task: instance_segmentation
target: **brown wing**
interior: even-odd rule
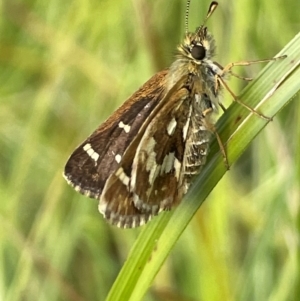
[[[96,198],[100,198],[103,188],[108,177],[117,170],[122,157],[129,144],[139,132],[143,124],[150,114],[158,104],[162,97],[164,90],[165,77],[168,71],[165,70],[158,73],[148,81],[135,93],[110,117],[89,137],[73,152],[65,166],[64,176],[70,185],[71,185],[79,192],[90,197]]]
[[[160,211],[169,209],[182,199],[182,164],[184,155],[186,135],[191,115],[190,103],[191,99],[188,90],[182,86],[186,79],[186,77],[180,80],[160,102],[158,106],[154,109],[146,124],[145,122],[141,130],[125,152],[119,165],[115,172],[110,176],[105,185],[99,203],[99,210],[112,224],[116,224],[121,227],[133,227],[138,226]],[[173,127],[175,121],[177,125]]]

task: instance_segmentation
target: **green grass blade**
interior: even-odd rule
[[[211,147],[211,151],[207,164],[199,176],[195,179],[195,183],[177,209],[170,213],[162,214],[144,228],[132,249],[129,256],[113,286],[106,300],[110,301],[127,300],[141,300],[174,245],[196,212],[207,196],[226,172],[223,160],[215,140]],[[256,80],[246,87],[240,97],[243,102],[271,117],[276,115],[293,97],[300,90],[300,33],[278,55],[287,54],[287,59],[270,63],[263,70]],[[260,131],[267,125],[267,121],[255,116],[237,104],[233,104],[220,119],[217,124],[218,131],[222,141],[226,141],[227,152],[230,165],[234,163],[244,150]]]

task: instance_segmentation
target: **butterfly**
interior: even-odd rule
[[[194,176],[200,172],[206,162],[212,133],[217,138],[227,167],[228,162],[224,146],[214,126],[213,115],[218,112],[219,107],[223,108],[220,95],[223,88],[227,89],[235,100],[262,118],[267,118],[240,101],[228,87],[225,81],[229,74],[236,76],[231,70],[235,65],[248,65],[252,62],[230,63],[224,68],[213,60],[215,53],[215,41],[205,24],[219,3],[213,1],[210,5],[204,23],[193,32],[189,32],[186,17],[186,32],[183,42],[178,46],[176,58],[170,67],[157,73],[141,87],[73,152],[65,166],[64,177],[75,190],[89,197],[99,200],[99,210],[108,222],[122,228],[131,228],[143,225],[160,212],[171,209],[179,203],[187,192]],[[190,0],[187,2],[187,14],[188,16]],[[262,60],[253,62],[270,61]]]

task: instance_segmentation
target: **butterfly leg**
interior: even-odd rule
[[[253,64],[262,63],[279,60],[279,59],[283,59],[287,57],[288,56],[285,55],[281,56],[267,59],[257,60],[247,61],[233,62],[228,64],[223,68],[222,73],[223,74],[225,74],[230,71],[233,67],[238,66],[248,66]]]
[[[218,75],[216,75],[216,79],[220,84],[221,85],[229,92],[232,97],[234,101],[238,103],[247,109],[254,114],[263,119],[268,121],[272,121],[272,118],[264,115],[246,104],[239,99],[229,87],[223,79],[223,78]]]
[[[212,108],[209,108],[202,112],[202,114],[204,118],[205,127],[214,134],[216,138],[220,148],[220,150],[222,154],[224,162],[224,164],[227,170],[231,169],[229,164],[225,146],[220,137],[215,126],[210,122],[208,120],[207,116],[210,116],[212,112]]]
[[[225,66],[220,74],[216,74],[216,88],[218,87],[218,83],[222,85],[231,95],[236,102],[240,104],[246,108],[254,114],[263,119],[268,121],[272,121],[272,118],[266,116],[247,105],[240,100],[238,98],[231,90],[226,83],[222,78],[224,74],[229,73],[234,76],[241,79],[250,81],[253,79],[251,78],[242,77],[232,72],[231,69],[236,66],[248,66],[254,64],[267,62],[274,61],[288,57],[285,55],[277,57],[268,59],[249,61],[243,61],[230,63]]]

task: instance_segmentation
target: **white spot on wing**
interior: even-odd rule
[[[177,122],[175,118],[172,118],[172,119],[168,125],[167,128],[167,132],[170,136],[174,134],[177,124]]]
[[[97,162],[97,161],[99,158],[99,154],[96,152],[94,150],[91,145],[92,144],[87,143],[89,144],[85,144],[83,147],[83,149],[88,155],[88,156],[96,162]]]
[[[156,144],[156,142],[154,138],[152,136],[148,141],[146,148],[146,150],[148,157],[146,163],[146,171],[150,171],[153,167],[154,166],[156,166],[156,153],[154,152],[154,148]]]
[[[130,188],[131,191],[135,191],[136,187],[137,175],[137,167],[139,163],[142,163],[145,168],[147,172],[152,171],[152,175],[150,176],[154,177],[154,173],[157,167],[156,160],[156,154],[154,150],[156,143],[155,139],[153,137],[147,138],[148,139],[142,140],[137,149],[133,164],[132,165]]]
[[[124,124],[121,120],[118,125],[119,127],[123,129],[126,133],[129,133],[131,126],[129,125]]]
[[[91,149],[91,144],[87,143],[89,144],[84,145],[83,147],[84,151],[89,151],[87,150]]]
[[[119,154],[118,153],[115,157],[116,162],[119,163],[120,163],[120,162],[122,158],[123,157]]]
[[[190,122],[192,110],[192,106],[190,106],[189,111],[188,117],[186,122],[183,128],[183,141],[186,141],[187,135],[188,130]]]
[[[172,169],[174,165],[175,161],[174,163],[175,157],[175,153],[173,152],[165,156],[163,161],[161,170],[161,174],[165,173],[169,173]]]
[[[141,226],[145,225],[147,221],[146,220],[144,216],[144,215],[140,217],[139,227],[140,226]]]
[[[116,172],[115,174],[125,186],[128,186],[130,179],[125,173],[123,169],[124,168],[119,168]]]
[[[107,207],[107,202],[101,198],[101,199],[98,205],[98,209],[100,213],[104,215],[106,211]]]
[[[181,165],[180,161],[176,158],[175,158],[174,162],[175,176],[178,181],[179,179],[181,169]]]
[[[154,181],[159,173],[160,169],[160,166],[156,164],[156,165],[151,168],[149,176],[149,183],[151,186],[154,182]]]
[[[131,227],[134,228],[137,226],[137,225],[135,217],[132,221]]]

